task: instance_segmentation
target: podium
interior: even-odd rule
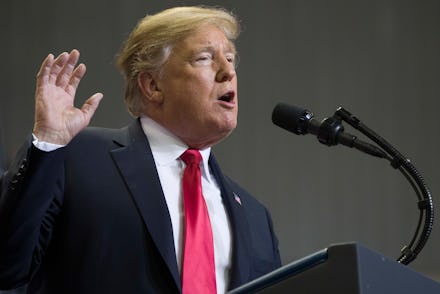
[[[268,293],[289,293],[312,294],[330,293],[345,294],[420,294],[440,294],[440,284],[404,265],[400,264],[356,243],[345,243],[333,245],[282,267],[257,279],[228,292],[229,294]]]

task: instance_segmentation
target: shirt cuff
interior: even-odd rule
[[[65,146],[66,145],[55,144],[47,142],[41,141],[39,141],[35,134],[32,134],[33,138],[33,140],[32,142],[35,147],[42,151],[48,152],[56,150]]]

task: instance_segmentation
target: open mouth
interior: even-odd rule
[[[218,98],[218,100],[230,103],[230,102],[234,102],[233,101],[235,94],[233,91],[230,91]]]

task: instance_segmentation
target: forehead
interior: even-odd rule
[[[230,40],[229,40],[225,34],[221,29],[214,25],[207,25],[199,28],[191,33],[180,41],[175,44],[175,49],[179,50],[196,51],[203,49],[214,49],[227,51],[236,53],[235,44]]]

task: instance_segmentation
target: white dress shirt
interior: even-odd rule
[[[182,178],[185,165],[179,157],[189,148],[182,141],[156,122],[146,116],[141,118],[142,127],[149,141],[156,166],[170,215],[173,228],[174,242],[179,270],[181,271],[182,263],[182,256],[184,236],[184,216],[182,186]],[[229,273],[231,261],[231,231],[229,222],[221,195],[220,189],[214,177],[211,172],[208,164],[211,148],[200,150],[203,160],[201,167],[203,196],[204,196],[208,210],[213,233],[216,274],[217,293],[226,293],[227,287],[229,280]]]

